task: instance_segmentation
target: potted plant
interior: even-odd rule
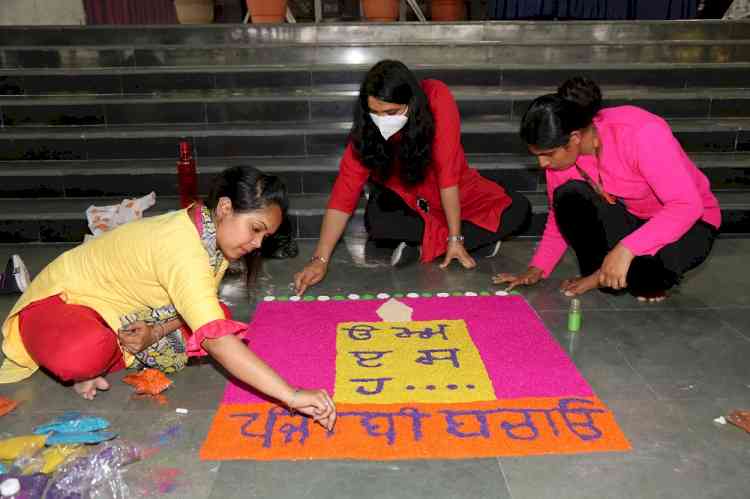
[[[209,24],[213,22],[214,18],[214,0],[174,0],[175,9],[178,21],[182,24]]]
[[[465,19],[466,15],[465,8],[465,4],[464,0],[431,0],[431,17],[432,21],[456,21]]]
[[[363,14],[368,20],[378,22],[392,22],[397,20],[399,16],[399,0],[362,0]]]
[[[247,4],[250,14],[253,23],[281,23],[285,22],[288,0],[247,0]]]

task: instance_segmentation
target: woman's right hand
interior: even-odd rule
[[[289,408],[312,417],[312,419],[320,424],[330,432],[334,427],[336,419],[336,410],[334,402],[325,390],[310,390],[298,389],[290,399],[287,404]]]
[[[305,293],[308,287],[312,286],[320,282],[326,276],[328,264],[320,260],[313,260],[305,266],[305,267],[302,271],[295,274],[294,279],[295,293],[299,296]]]
[[[528,268],[525,272],[521,274],[501,273],[493,276],[492,280],[494,284],[509,283],[505,291],[509,291],[517,286],[522,285],[534,285],[542,279],[543,275],[543,270],[533,266]]]

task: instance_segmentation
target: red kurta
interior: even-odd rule
[[[511,199],[497,183],[484,178],[474,169],[469,167],[461,141],[460,116],[454,97],[447,86],[439,80],[424,80],[420,83],[427,96],[435,125],[435,133],[432,148],[432,161],[428,168],[424,182],[415,186],[407,186],[402,183],[398,174],[398,164],[391,176],[383,185],[395,192],[424,219],[425,227],[422,243],[422,262],[429,262],[446,252],[447,246],[448,227],[440,196],[440,189],[458,186],[461,206],[461,219],[493,232],[498,231],[501,214],[511,203]],[[370,171],[359,160],[350,141],[340,164],[340,171],[332,191],[327,207],[351,214],[355,210],[364,185],[370,176]],[[417,198],[425,199],[430,206],[427,214],[417,207]],[[400,132],[389,140],[393,142],[400,140]]]

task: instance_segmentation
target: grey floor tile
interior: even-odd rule
[[[120,438],[132,443],[147,451],[149,458],[128,466],[126,476],[130,484],[141,495],[133,494],[137,497],[162,497],[200,499],[208,498],[218,475],[219,463],[200,461],[199,450],[208,431],[213,412],[193,410],[187,415],[177,415],[172,408],[166,407],[156,413],[146,413],[139,411],[123,411],[113,421],[113,429],[119,432]]]
[[[750,392],[743,397],[691,400],[680,400],[670,401],[669,404],[682,414],[693,434],[702,439],[704,443],[713,448],[716,454],[722,454],[727,458],[736,458],[739,463],[750,464],[750,437],[739,428],[730,424],[723,425],[713,421],[720,416],[726,417],[733,410],[750,410]]]
[[[716,461],[712,449],[691,426],[682,410],[665,402],[620,400],[610,403],[624,432],[630,439],[633,449],[630,453],[597,454],[568,456],[550,456],[534,458],[502,458],[501,463],[514,499],[569,498],[637,498],[641,499],[660,498],[712,498],[729,497],[738,499],[746,496],[746,488],[742,478],[732,477],[747,464]]]
[[[728,396],[740,396],[747,390],[745,384],[749,374],[750,343],[729,326],[722,322],[720,310],[653,310],[646,312],[619,312],[620,324],[617,331],[619,347],[633,369],[645,379],[660,398],[692,398]]]
[[[721,317],[723,321],[745,338],[750,342],[750,310],[743,308],[737,308],[735,309],[726,309],[721,311]]]
[[[124,439],[140,443],[153,441],[153,435],[179,421],[179,437],[148,460],[132,466],[129,475],[154,490],[162,484],[166,497],[195,498],[284,497],[405,497],[574,498],[747,498],[747,470],[750,465],[750,437],[733,426],[717,426],[712,420],[734,408],[750,408],[750,295],[746,285],[750,267],[746,263],[750,240],[719,240],[708,263],[690,275],[668,300],[658,305],[641,305],[631,297],[592,292],[583,297],[583,327],[578,334],[566,331],[568,300],[557,291],[563,278],[576,275],[575,260],[568,255],[550,278],[536,287],[521,290],[596,393],[609,406],[633,447],[633,452],[449,461],[357,462],[345,461],[263,462],[200,462],[198,453],[224,389],[226,376],[210,363],[196,364],[173,376],[174,384],[166,394],[167,404],[134,397],[119,373],[110,376],[111,390],[99,394],[94,402],[83,401],[42,373],[14,385],[0,385],[0,395],[22,401],[18,409],[0,420],[0,435],[21,435],[67,410],[80,410],[108,417]],[[519,271],[526,267],[536,242],[514,241],[504,244],[499,257],[480,261],[477,270],[465,271],[455,265],[444,272],[435,265],[414,265],[398,270],[383,264],[368,267],[352,256],[362,229],[354,226],[335,253],[330,275],[309,293],[322,294],[410,291],[496,290],[489,280],[494,273]],[[289,284],[313,252],[315,242],[305,241],[296,260],[267,261],[255,289],[250,292],[231,276],[226,279],[222,295],[230,303],[237,320],[250,320],[256,299],[267,294],[290,294]],[[0,245],[0,262],[13,253],[21,254],[34,275],[70,245]],[[0,315],[6,315],[18,297],[0,295]],[[191,411],[183,419],[174,415],[177,406]]]
[[[656,398],[655,393],[640,374],[636,372],[626,358],[618,344],[617,329],[621,326],[618,316],[610,312],[583,310],[582,328],[578,332],[572,333],[567,330],[567,312],[551,311],[541,311],[540,315],[546,325],[560,345],[570,357],[598,397],[605,401],[613,399],[648,400]]]
[[[264,497],[259,495],[257,489],[257,463],[250,461],[228,461],[215,464],[208,462],[206,464],[218,467],[216,474],[216,479],[209,499],[239,498],[252,499]]]
[[[105,412],[117,412],[122,410],[126,407],[129,391],[119,385],[117,376],[109,380],[112,386],[111,390],[98,393],[94,401],[87,401],[76,395],[70,387],[64,386],[42,372],[38,372],[31,377],[15,384],[0,384],[0,396],[8,397],[21,403],[15,411],[21,414],[31,414],[53,412],[62,412],[72,410],[96,413]]]
[[[394,499],[435,498],[511,498],[509,494],[496,459],[455,461],[369,462],[346,461],[257,463],[255,469],[257,497],[272,497],[279,499],[306,497],[315,498],[351,497]]]

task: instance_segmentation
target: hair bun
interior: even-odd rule
[[[602,108],[602,95],[599,86],[593,81],[585,77],[574,77],[567,80],[558,87],[557,95],[565,100],[573,102],[582,108],[592,117]]]

